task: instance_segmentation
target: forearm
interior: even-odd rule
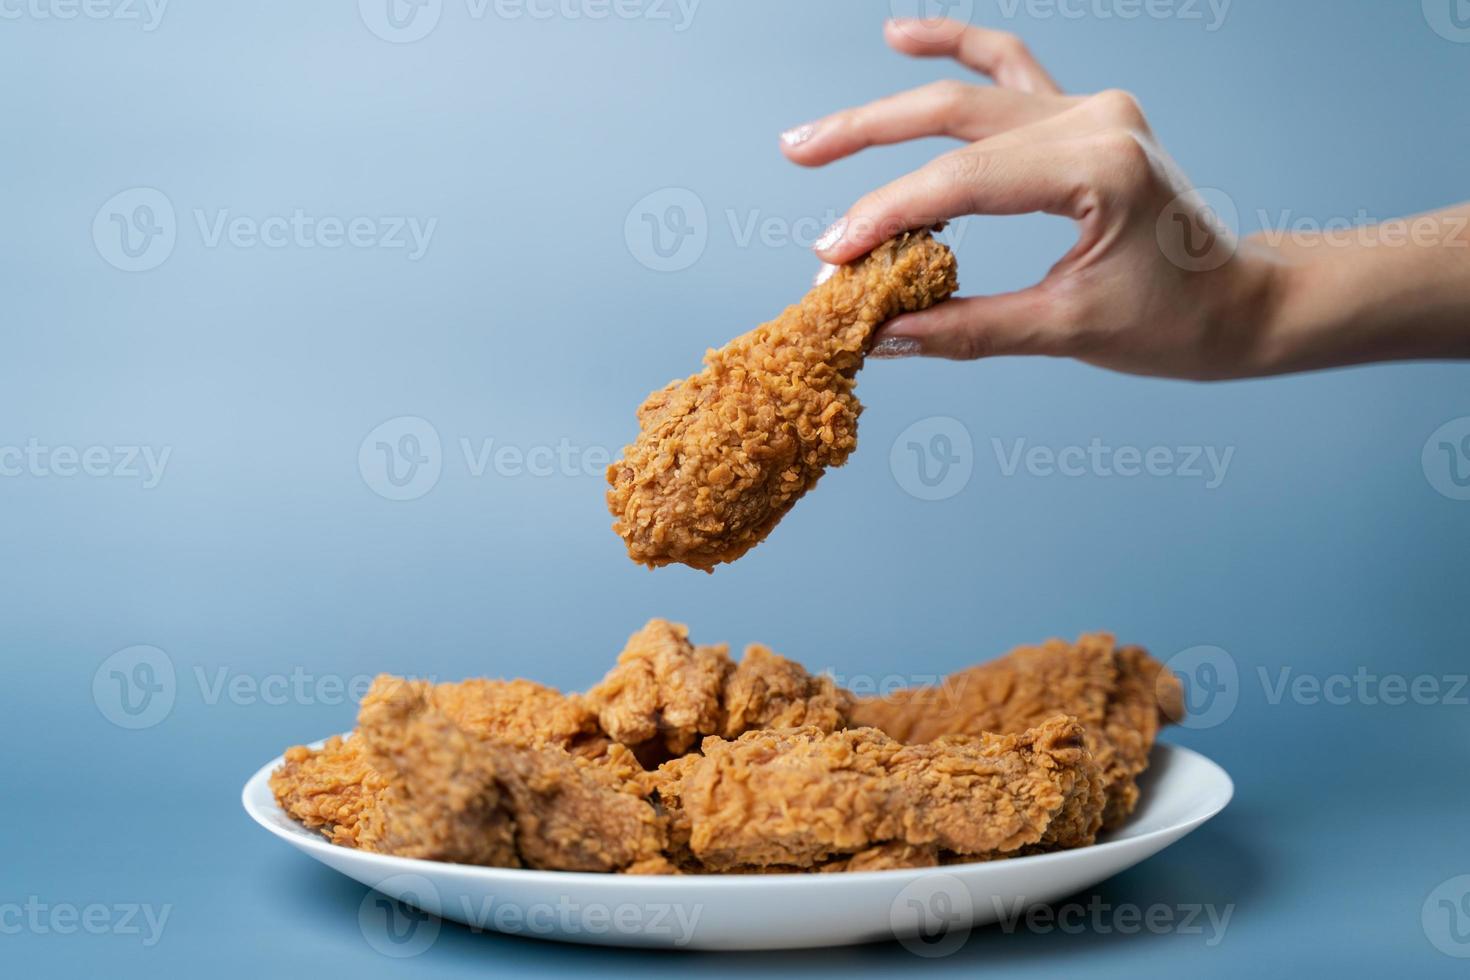
[[[1470,357],[1470,204],[1441,212],[1337,232],[1296,235],[1284,242],[1268,243],[1258,236],[1246,244],[1268,268],[1275,285],[1269,329],[1263,332],[1260,373],[1283,373],[1381,361]]]

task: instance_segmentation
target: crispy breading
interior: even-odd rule
[[[707,354],[702,372],[652,393],[639,409],[640,435],[608,469],[608,505],[631,558],[650,567],[681,563],[710,572],[719,563],[734,561],[765,538],[796,501],[814,486],[827,468],[842,465],[855,447],[860,404],[854,394],[855,380],[874,329],[898,314],[926,309],[948,298],[957,287],[954,255],[926,231],[905,234],[880,246],[862,261],[843,267],[775,319]]]
[[[335,843],[383,853],[465,863],[643,874],[835,872],[930,866],[1026,855],[1089,844],[1101,826],[1115,826],[1137,803],[1137,783],[1160,725],[1184,712],[1180,683],[1138,647],[1117,647],[1109,635],[1083,636],[1076,645],[1052,641],[955,674],[940,685],[858,703],[832,681],[755,644],[736,665],[723,647],[695,646],[682,625],[654,619],[633,636],[612,672],[586,695],[565,695],[529,681],[472,680],[448,685],[380,676],[364,700],[353,736],[288,750],[270,785],[283,809]]]
[[[931,867],[939,865],[939,853],[936,845],[915,845],[899,842],[892,842],[875,846],[846,857],[835,859],[818,865],[814,870],[824,873],[870,871]]]
[[[380,676],[363,700],[353,741],[360,743],[362,757],[387,784],[377,798],[377,805],[365,811],[362,820],[366,832],[358,842],[361,848],[405,857],[509,867],[521,866],[511,805],[502,786],[502,761],[497,752],[481,750],[481,742],[433,705],[432,684]]]
[[[1018,648],[1005,656],[951,675],[938,685],[908,689],[879,698],[859,699],[852,711],[853,724],[872,725],[905,742],[926,743],[944,735],[1021,731],[1058,712],[1076,717],[1086,729],[1088,747],[1100,766],[1108,800],[1103,823],[1111,829],[1133,812],[1138,796],[1136,777],[1147,767],[1149,754],[1161,723],[1182,716],[1182,690],[1178,681],[1139,647],[1118,647],[1111,635],[1101,633],[1081,636],[1074,645],[1054,638],[1039,646]]]
[[[696,646],[689,641],[687,626],[655,618],[631,637],[613,669],[585,697],[596,710],[601,725],[610,737],[633,748],[652,765],[692,749],[705,734],[733,738],[751,729],[812,725],[829,732],[844,727],[851,698],[828,677],[810,675],[802,666],[759,645],[751,645],[739,665],[732,663],[725,646]]]
[[[1040,843],[1056,848],[1090,844],[1099,825],[1102,806],[1096,764],[1084,747],[1082,730],[1075,720],[1058,716],[1022,734],[947,739],[932,745],[905,745],[872,728],[825,733],[815,728],[753,731],[731,741],[707,737],[700,757],[686,757],[668,765],[658,793],[674,824],[671,840],[704,868],[719,871],[762,865],[805,869],[889,843],[981,858],[1003,856]]]
[[[586,696],[595,709],[602,728],[614,739],[630,747],[656,743],[674,756],[688,750],[703,733],[714,733],[721,729],[721,699],[725,681],[733,667],[724,646],[695,646],[689,641],[687,626],[654,618],[629,639],[614,668]]]
[[[431,692],[433,704],[469,733],[483,737],[493,737],[515,745],[557,745],[570,749],[598,741],[601,734],[595,714],[580,696],[563,694],[552,688],[524,679],[500,680],[474,678],[459,682],[433,685]]]
[[[389,782],[378,808],[368,812],[367,820],[382,819],[381,850],[398,855],[483,864],[580,871],[616,871],[660,857],[665,839],[662,822],[649,804],[615,772],[576,759],[563,748],[550,744],[520,745],[498,737],[479,737],[457,724],[438,706],[435,688],[428,683],[380,677],[361,704],[358,733],[366,760]]]
[[[610,746],[597,727],[595,715],[583,700],[527,680],[508,681],[473,679],[433,687],[434,702],[462,727],[480,737],[497,737],[517,745],[558,744],[582,756],[607,759]],[[330,738],[319,751],[298,745],[287,750],[283,764],[271,777],[271,788],[283,808],[312,829],[319,829],[335,843],[372,849],[373,840],[359,840],[361,814],[375,804],[386,783],[363,758],[359,739]],[[619,757],[608,761],[625,765],[627,760]]]
[[[582,700],[527,681],[475,681],[435,685],[383,675],[363,700],[358,729],[350,739],[332,738],[317,752],[302,746],[290,748],[270,784],[282,808],[335,843],[386,853],[471,863],[604,871],[638,864],[641,871],[662,863],[663,831],[658,817],[644,800],[647,775],[628,749],[601,735],[594,716]]]
[[[371,849],[371,836],[363,841],[361,820],[364,812],[378,805],[378,796],[386,787],[386,781],[362,758],[359,740],[332,736],[317,750],[298,745],[285,750],[282,765],[270,775],[270,787],[280,806],[310,829],[318,830],[335,844]]]
[[[811,675],[799,664],[775,653],[763,645],[754,644],[747,647],[742,660],[726,679],[722,696],[723,718],[717,733],[728,740],[754,729],[812,726],[828,732],[845,727],[853,699],[827,675]]]

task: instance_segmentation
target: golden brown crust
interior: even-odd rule
[[[358,733],[366,760],[389,782],[376,812],[384,824],[377,838],[385,853],[468,863],[578,871],[617,871],[662,855],[665,839],[662,822],[635,785],[630,786],[617,771],[580,760],[554,744],[519,745],[501,738],[483,738],[461,727],[439,707],[433,684],[381,677],[362,701]]]
[[[872,871],[932,867],[939,865],[939,851],[935,845],[916,845],[900,842],[890,842],[872,847],[849,856],[832,860],[818,865],[815,870],[822,873]]]
[[[528,680],[495,680],[476,678],[460,682],[433,685],[430,694],[434,705],[468,733],[481,737],[494,737],[515,745],[555,745],[570,749],[598,740],[601,734],[595,714],[580,696],[562,694],[556,690]]]
[[[650,567],[680,562],[710,572],[718,563],[734,561],[761,540],[828,467],[841,466],[856,446],[857,419],[862,408],[852,390],[873,330],[900,313],[923,310],[949,297],[957,287],[954,256],[927,232],[915,232],[883,244],[865,259],[841,269],[772,321],[707,354],[702,372],[653,393],[638,410],[641,434],[608,469],[608,505],[631,558]]]
[[[570,870],[611,871],[636,865],[646,871],[662,858],[665,836],[662,820],[645,800],[647,775],[627,748],[602,737],[585,702],[525,681],[476,681],[438,685],[383,675],[363,699],[357,732],[349,739],[331,738],[320,750],[292,747],[270,782],[279,804],[289,813],[338,844],[384,853],[464,863]]]
[[[1117,683],[1110,697],[1097,742],[1111,747],[1111,755],[1107,762],[1111,776],[1108,805],[1104,815],[1104,826],[1115,827],[1132,813],[1140,799],[1136,779],[1147,768],[1151,751],[1161,726],[1183,717],[1183,692],[1180,680],[1136,645],[1116,649]]]
[[[812,726],[827,732],[845,728],[853,699],[828,676],[810,674],[799,664],[775,653],[763,645],[753,644],[747,648],[741,662],[727,678],[722,695],[723,719],[716,733],[729,740],[754,729]]]
[[[1077,718],[1086,730],[1088,747],[1102,769],[1102,780],[1108,797],[1104,825],[1113,828],[1131,813],[1137,801],[1136,776],[1147,767],[1149,753],[1167,709],[1177,712],[1182,695],[1177,681],[1139,647],[1118,647],[1111,635],[1101,633],[1081,636],[1074,645],[1054,638],[1039,646],[1018,648],[1005,656],[952,675],[936,686],[908,689],[880,698],[860,699],[852,710],[853,723],[874,726],[903,741],[928,742],[947,734],[1022,731],[1057,711]]]
[[[814,728],[752,731],[733,741],[705,739],[701,755],[671,763],[659,796],[673,802],[674,840],[687,842],[688,854],[704,868],[719,871],[759,865],[805,869],[891,843],[969,855],[1001,855],[1046,841],[1059,848],[1091,843],[1104,800],[1094,794],[1096,765],[1083,747],[1081,726],[1061,716],[1020,735],[952,739],[933,745],[907,746],[872,728],[826,733]],[[1066,827],[1052,827],[1059,817],[1068,822]]]
[[[501,761],[494,753],[478,751],[480,742],[434,705],[433,684],[380,676],[363,700],[354,740],[360,744],[362,757],[387,784],[363,819],[366,832],[357,844],[362,849],[412,858],[512,867],[520,866],[512,809],[501,784]]]
[[[377,797],[386,786],[386,781],[362,758],[359,740],[332,736],[318,751],[299,745],[286,749],[282,764],[270,777],[270,788],[282,808],[309,828],[319,831],[335,844],[352,847],[360,846],[363,812],[377,806]]]
[[[667,838],[665,823],[641,793],[601,767],[579,764],[564,752],[554,749],[512,751],[497,746],[505,774],[503,784],[512,802],[517,849],[527,867],[551,870],[609,872],[635,868],[650,874],[651,865],[662,862]]]
[[[614,671],[586,696],[565,695],[528,681],[469,681],[448,685],[381,676],[365,698],[353,737],[288,750],[270,785],[283,809],[336,843],[389,854],[468,863],[637,874],[827,872],[912,867],[1009,857],[1085,845],[1137,802],[1136,783],[1164,715],[1182,713],[1180,684],[1138,647],[1118,648],[1107,635],[1088,636],[1072,646],[1056,640],[956,674],[942,685],[857,704],[830,680],[755,644],[736,666],[721,647],[695,647],[682,626],[655,619],[633,637]]]
[[[636,747],[655,742],[672,755],[682,754],[695,744],[701,734],[720,730],[722,690],[732,665],[724,647],[696,647],[688,640],[688,627],[656,618],[629,639],[614,668],[586,695],[606,733],[620,743]]]
[[[810,675],[802,666],[759,645],[751,645],[739,665],[732,663],[725,646],[696,646],[690,642],[686,626],[655,618],[631,637],[613,669],[585,697],[608,736],[632,748],[650,767],[689,751],[707,734],[733,738],[750,729],[812,725],[829,732],[846,726],[851,697],[828,677]]]

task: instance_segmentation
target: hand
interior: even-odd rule
[[[927,355],[961,359],[1014,354],[1066,356],[1130,373],[1196,379],[1245,377],[1385,357],[1470,355],[1470,333],[1463,326],[1470,301],[1463,259],[1448,274],[1460,286],[1436,312],[1447,318],[1425,343],[1404,343],[1405,332],[1381,328],[1392,344],[1365,342],[1364,329],[1334,342],[1332,326],[1355,315],[1340,309],[1318,256],[1236,239],[1217,220],[1155,138],[1135,98],[1117,90],[1082,97],[1065,95],[1016,37],[952,22],[910,21],[885,25],[886,41],[900,52],[920,57],[949,56],[997,82],[989,87],[944,81],[833,115],[782,134],[783,152],[798,165],[820,166],[872,146],[943,134],[967,143],[861,199],[816,242],[817,254],[828,263],[849,263],[898,232],[972,214],[1003,215],[1042,212],[1070,217],[1079,225],[1078,242],[1036,286],[1008,294],[960,298],[886,324],[876,335],[873,356]]]

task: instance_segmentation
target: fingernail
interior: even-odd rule
[[[848,226],[848,220],[844,217],[826,229],[813,245],[817,251],[825,251],[830,249],[840,242],[845,234]]]
[[[874,345],[869,352],[868,356],[876,359],[895,359],[916,356],[920,353],[920,344],[917,339],[910,337],[886,337]]]
[[[780,138],[787,147],[796,147],[809,141],[815,133],[817,127],[812,123],[806,123],[782,132]]]
[[[823,263],[819,271],[814,278],[813,285],[821,285],[830,279],[838,270],[839,266],[828,263]]]

